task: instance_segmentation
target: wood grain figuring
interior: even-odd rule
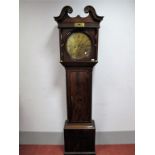
[[[19,155],[63,155],[64,151],[64,149],[62,145],[20,145],[19,150]],[[125,144],[123,145],[97,145],[96,148],[96,155],[135,155],[135,145],[133,144],[129,144],[125,145]]]
[[[79,68],[66,68],[67,78],[67,100],[68,121],[71,122],[91,122],[91,90],[92,92],[91,85],[91,81],[92,73],[90,68],[83,68],[85,69]]]

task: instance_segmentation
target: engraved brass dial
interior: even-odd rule
[[[66,47],[68,53],[72,59],[79,59],[88,58],[91,52],[91,41],[89,37],[85,34],[80,32],[77,32],[73,33],[69,36],[67,40]]]

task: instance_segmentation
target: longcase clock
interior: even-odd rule
[[[80,17],[79,15],[75,17],[70,17],[68,14],[72,13],[73,9],[69,6],[65,6],[58,17],[54,17],[58,24],[59,31],[60,53],[60,63],[65,67],[66,71],[66,77],[67,99],[67,119],[64,126],[64,155],[96,155],[95,150],[95,123],[92,119],[92,72],[93,66],[97,63],[98,43],[98,32],[100,25],[100,23],[104,16],[97,16],[95,9],[91,6],[86,6],[83,11],[89,15],[86,17]]]

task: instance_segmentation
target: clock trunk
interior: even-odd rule
[[[92,104],[91,100],[92,96],[92,68],[88,67],[89,68],[77,68],[71,67],[66,69],[67,90],[67,109],[68,121],[71,122],[91,122],[91,114],[92,108],[91,110]]]

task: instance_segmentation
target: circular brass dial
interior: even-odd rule
[[[67,40],[66,47],[68,53],[72,59],[81,59],[89,57],[89,56],[91,52],[91,41],[89,37],[85,34],[80,32],[76,32],[74,33],[73,33],[69,36]]]

